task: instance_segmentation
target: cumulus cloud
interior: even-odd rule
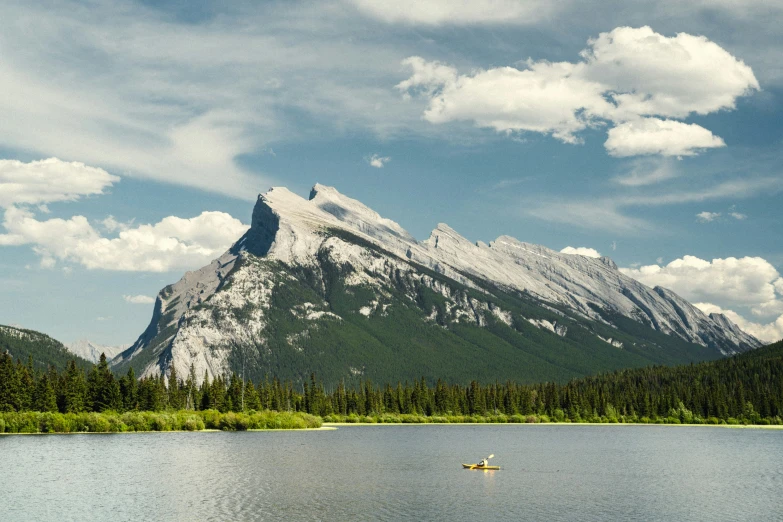
[[[747,215],[742,213],[736,212],[730,212],[729,215],[733,218],[737,220],[745,220],[747,217]]]
[[[373,154],[368,160],[369,165],[376,168],[383,168],[385,164],[392,159],[389,157],[382,157],[377,154]]]
[[[670,289],[691,301],[723,302],[740,303],[750,305],[775,300],[776,294],[775,283],[780,276],[774,266],[764,259],[759,257],[728,258],[709,261],[693,256],[687,255],[675,260],[664,266],[654,265],[643,266],[638,269],[620,269],[626,274],[649,286],[662,286]]]
[[[765,341],[779,340],[783,335],[783,296],[783,279],[772,264],[760,257],[726,258],[709,261],[687,255],[666,265],[649,265],[636,268],[620,268],[621,272],[634,278],[649,286],[661,286],[672,290],[690,301],[707,313],[715,312],[724,313],[744,330]],[[767,324],[746,320],[736,309],[746,310],[759,317],[773,319]]]
[[[397,23],[431,25],[467,25],[497,23],[530,24],[537,22],[559,8],[564,2],[560,1],[530,0],[399,0],[392,2],[384,0],[348,0],[364,14],[388,23]]]
[[[688,124],[673,120],[663,120],[655,118],[644,118],[622,123],[609,130],[605,147],[609,154],[616,157],[622,157],[657,154],[663,156],[674,156],[678,157],[696,155],[701,149],[725,147],[725,142],[708,130],[696,124]]]
[[[123,295],[123,299],[127,302],[133,304],[151,304],[155,302],[155,298],[149,296],[141,295]]]
[[[76,216],[66,219],[39,220],[28,210],[11,207],[5,210],[3,225],[8,233],[0,235],[0,245],[30,245],[40,257],[41,267],[52,268],[59,261],[78,263],[90,269],[161,272],[175,270],[191,269],[205,264],[221,254],[249,228],[238,220],[223,212],[204,212],[198,216],[187,219],[169,216],[154,224],[147,224],[121,229],[115,238],[103,237],[84,216]]]
[[[601,96],[605,88],[602,84],[582,78],[579,73],[582,67],[570,63],[528,62],[526,70],[507,67],[476,71],[467,75],[459,75],[456,70],[438,63],[428,62],[419,57],[412,57],[402,62],[412,68],[414,75],[396,86],[403,92],[421,90],[430,97],[428,106],[423,115],[425,120],[437,124],[453,121],[472,121],[479,127],[491,128],[499,132],[528,131],[550,134],[563,142],[574,143],[580,141],[574,134],[590,125],[597,114],[608,114],[613,107]]]
[[[619,27],[588,42],[589,47],[580,53],[587,64],[585,75],[589,78],[613,86],[610,96],[617,103],[618,116],[656,115],[680,118],[692,113],[706,114],[723,109],[733,109],[737,98],[760,88],[751,68],[718,45],[705,37],[679,33],[673,37],[665,37],[646,26],[641,28]]]
[[[575,247],[567,246],[560,251],[561,253],[570,254],[580,255],[588,257],[596,258],[600,258],[601,254],[593,248],[583,247]]]
[[[52,158],[25,163],[17,160],[0,160],[0,207],[8,207],[12,205],[39,205],[39,211],[48,212],[47,203],[62,201],[72,201],[84,196],[101,194],[120,179],[102,169],[88,166],[79,162],[68,162]]]
[[[703,211],[696,215],[697,221],[701,223],[706,223],[714,221],[720,217],[722,213],[711,212],[707,211]]]
[[[524,131],[548,134],[566,143],[581,142],[578,133],[586,128],[611,123],[606,148],[614,156],[648,155],[681,156],[694,155],[700,150],[725,146],[723,140],[701,126],[672,120],[694,114],[706,114],[723,109],[734,109],[737,98],[759,89],[759,84],[749,66],[706,38],[682,33],[669,37],[656,33],[650,28],[620,27],[589,41],[578,62],[553,62],[528,60],[523,68],[499,67],[462,74],[451,66],[417,57],[409,57],[403,63],[411,68],[412,75],[396,87],[406,95],[419,94],[429,101],[422,118],[435,124],[457,121],[470,121],[479,126],[506,133]]]

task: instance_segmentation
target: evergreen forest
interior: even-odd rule
[[[179,376],[173,368],[168,376],[137,379],[132,368],[119,379],[112,373],[105,356],[86,372],[72,360],[61,372],[52,365],[45,371],[36,368],[31,356],[26,363],[7,354],[0,355],[0,412],[44,412],[76,415],[87,412],[212,412],[219,414],[255,414],[266,411],[317,416],[326,421],[365,422],[601,422],[783,425],[783,341],[757,350],[721,360],[671,367],[657,366],[623,370],[572,380],[566,383],[519,384],[510,382],[451,384],[442,381],[428,382],[424,379],[411,382],[377,385],[366,379],[357,386],[347,387],[341,382],[333,389],[325,389],[314,373],[301,387],[276,378],[245,381],[236,374],[212,379],[205,375],[199,380],[192,368],[187,376]],[[8,419],[0,415],[0,429],[8,425]],[[219,420],[213,420],[212,425],[223,428]],[[231,427],[242,430],[242,422]]]

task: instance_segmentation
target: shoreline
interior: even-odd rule
[[[575,426],[637,426],[694,427],[737,429],[783,430],[783,425],[745,425],[741,424],[737,425],[723,424],[679,424],[635,423],[569,423],[565,422],[531,423],[439,423],[428,422],[424,423],[368,423],[324,422],[322,427],[333,427],[336,429],[340,427],[353,426],[463,426]]]
[[[50,435],[124,435],[133,434],[196,433],[230,433],[253,432],[276,432],[291,431],[295,432],[310,431],[333,431],[339,429],[335,426],[323,426],[315,428],[283,428],[232,430],[206,429],[198,430],[158,430],[136,431],[113,431],[83,432],[31,432],[14,433],[8,432],[0,433],[0,436],[8,436],[27,435],[31,436]]]

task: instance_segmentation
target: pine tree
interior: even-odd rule
[[[6,352],[0,356],[0,411],[15,411],[19,409],[20,405],[18,375],[11,355]]]
[[[139,409],[138,396],[138,383],[135,374],[135,372],[131,366],[126,375],[120,379],[120,389],[124,411],[130,411]]]
[[[62,411],[65,413],[77,413],[85,410],[85,405],[87,398],[87,386],[84,374],[76,365],[72,359],[68,364],[62,381],[63,399]]]
[[[182,409],[183,405],[182,396],[180,392],[179,380],[177,375],[176,368],[172,362],[169,366],[169,374],[167,390],[168,396],[168,404],[170,408],[177,410]]]
[[[58,412],[57,397],[48,374],[42,373],[38,378],[33,396],[33,410],[43,412]]]
[[[88,406],[93,411],[100,412],[108,410],[118,410],[122,407],[121,393],[120,388],[108,366],[108,362],[106,356],[102,353],[98,364],[91,369],[87,380],[88,398]]]

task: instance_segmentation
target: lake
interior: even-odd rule
[[[161,433],[85,435],[0,436],[0,521],[176,520],[482,520],[711,520],[783,520],[783,430],[658,426],[466,425],[348,426],[329,431]],[[460,462],[472,463],[493,452],[492,464],[503,467],[497,472],[463,470]]]

